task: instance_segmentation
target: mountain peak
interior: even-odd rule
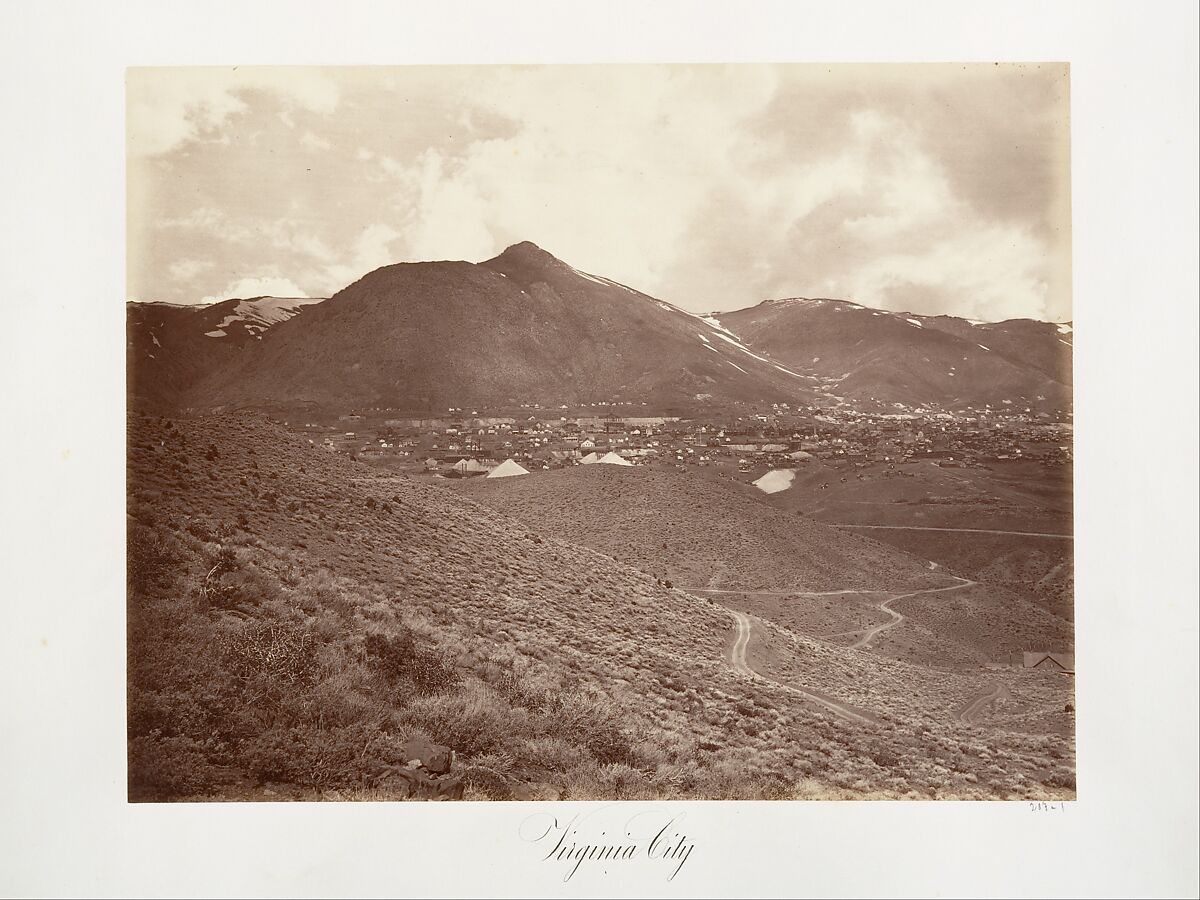
[[[497,256],[479,265],[499,273],[524,287],[552,278],[556,274],[571,271],[571,267],[530,241],[524,241],[510,246]]]
[[[507,262],[520,263],[524,265],[548,265],[552,264],[563,265],[562,261],[532,242],[528,241],[522,241],[506,248],[501,254],[487,261],[483,265],[499,262]]]

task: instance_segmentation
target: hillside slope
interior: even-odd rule
[[[865,537],[849,534],[766,504],[742,485],[700,478],[672,470],[641,467],[579,466],[505,481],[468,480],[456,484],[470,496],[536,527],[597,549],[682,588],[691,589],[828,591],[852,588],[865,591],[923,587],[932,584],[927,562]]]
[[[395,797],[386,774],[403,765],[402,741],[424,736],[456,750],[468,797],[557,796],[578,797],[1065,796],[1073,790],[1068,740],[962,725],[953,712],[992,681],[941,673],[767,629],[767,643],[749,650],[814,689],[864,710],[863,723],[845,722],[772,680],[744,677],[728,663],[734,625],[727,611],[594,551],[559,539],[444,489],[376,471],[311,445],[259,419],[166,420],[134,415],[129,426],[129,719],[131,796],[142,800],[190,797],[274,796]]]
[[[998,406],[1006,400],[1018,408],[1049,411],[1069,408],[1071,397],[1071,326],[1025,320],[983,324],[947,316],[932,317],[870,309],[848,301],[796,298],[763,302],[755,307],[713,315],[751,348],[767,354],[798,373],[819,377],[830,400],[850,400],[948,408]]]
[[[202,378],[229,365],[246,353],[252,353],[269,328],[300,314],[313,305],[322,302],[322,298],[292,298],[260,297],[249,299],[232,299],[209,305],[184,305],[130,302],[126,306],[127,346],[127,384],[130,400],[143,408],[171,409]]]
[[[253,404],[261,407],[311,404],[344,408],[363,405],[429,411],[464,405],[509,404],[525,401],[578,404],[608,400],[645,402],[665,408],[711,399],[765,402],[811,396],[810,380],[789,374],[705,321],[624,286],[576,270],[532,244],[521,243],[483,264],[438,262],[391,265],[371,272],[298,320],[271,329],[259,351],[211,373],[189,394],[191,405]]]
[[[598,466],[584,466],[499,481],[471,480],[454,485],[471,496],[532,526],[594,548],[685,589],[752,613],[798,633],[844,646],[863,630],[890,620],[878,605],[891,597],[934,589],[900,602],[905,623],[874,644],[879,652],[907,661],[944,667],[971,667],[1008,658],[1021,650],[1042,647],[1066,649],[1072,638],[1069,623],[1001,586],[985,584],[944,591],[955,576],[893,545],[780,510],[770,497],[739,484],[668,470]]]

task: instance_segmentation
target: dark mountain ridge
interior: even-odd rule
[[[798,373],[817,376],[837,402],[870,402],[948,408],[998,406],[1005,403],[1036,410],[1069,408],[1071,393],[1071,326],[1024,319],[987,323],[947,316],[926,316],[873,309],[848,301],[813,298],[768,301],[746,309],[714,314],[721,324],[740,337],[744,343],[779,360]]]
[[[788,374],[734,343],[707,337],[717,329],[699,318],[619,284],[577,270],[527,242],[479,265],[465,262],[402,263],[375,270],[296,319],[272,328],[255,351],[207,374],[186,396],[189,406],[313,403],[323,406],[366,405],[435,410],[447,406],[505,404],[533,401],[543,404],[580,404],[619,400],[671,405],[712,398],[724,401],[794,400],[811,395],[807,381]]]
[[[373,406],[429,412],[464,406],[631,404],[658,413],[716,405],[773,403],[950,409],[1007,405],[1041,411],[1070,407],[1070,326],[1024,320],[991,323],[872,310],[847,301],[802,298],[768,301],[747,309],[701,317],[606,278],[582,272],[527,241],[481,263],[454,261],[399,263],[372,271],[327,300],[264,298],[230,300],[204,307],[130,302],[127,313],[130,397],[145,405],[209,410],[229,407],[338,409]]]

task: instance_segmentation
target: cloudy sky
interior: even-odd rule
[[[1068,76],[1065,65],[905,66],[634,66],[303,69],[133,69],[128,73],[129,298],[189,303],[258,295],[327,296],[377,267],[395,262],[444,259],[482,261],[520,240],[530,240],[578,268],[609,277],[694,311],[729,310],[782,296],[834,296],[881,308],[995,320],[1022,316],[1063,322],[1071,317]]]

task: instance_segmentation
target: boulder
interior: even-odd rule
[[[420,767],[433,774],[446,774],[451,770],[454,758],[454,751],[448,747],[436,744],[424,737],[412,737],[402,745],[402,757],[406,761]]]
[[[458,800],[463,798],[464,786],[462,776],[439,775],[431,775],[421,768],[408,768],[392,766],[386,769],[377,781],[379,785],[410,799],[439,800]]]

